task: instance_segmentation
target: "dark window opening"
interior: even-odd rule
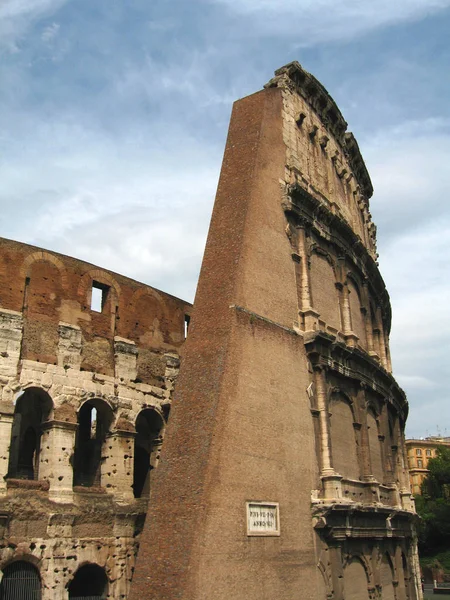
[[[48,420],[53,405],[50,396],[40,388],[29,388],[17,399],[11,433],[11,438],[9,460],[8,477],[22,479],[37,479],[40,449],[40,442],[42,431],[42,424]]]
[[[186,314],[185,313],[184,322],[184,334],[185,338],[187,337],[189,328],[190,320],[190,316]]]
[[[101,485],[101,472],[102,450],[108,433],[110,428],[113,416],[111,408],[103,401],[95,399],[85,402],[79,410],[78,419],[78,429],[76,439],[74,458],[74,478],[73,482],[75,486],[82,486],[89,487]]]
[[[106,303],[108,292],[110,288],[106,285],[93,280],[92,284],[91,295],[91,310],[97,312],[101,313]]]
[[[150,491],[151,473],[152,469],[156,467],[159,457],[165,423],[161,415],[156,411],[152,409],[145,409],[139,413],[136,422],[136,433],[134,449],[134,461],[133,490],[135,498],[148,497]]]
[[[7,566],[3,572],[3,577],[0,584],[0,600],[27,600],[31,599],[36,600],[41,600],[41,584],[39,572],[32,564],[24,561],[16,561]]]
[[[88,564],[79,568],[76,572],[74,577],[68,586],[69,596],[69,600],[77,600],[82,598],[87,599],[94,600],[106,598],[108,591],[108,580],[104,569],[95,564]]]

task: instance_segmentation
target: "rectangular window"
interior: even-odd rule
[[[431,457],[432,454],[430,449],[427,449],[426,451],[426,455],[427,457]]]
[[[422,468],[423,466],[423,462],[420,458],[419,460],[418,458],[417,463],[418,468]]]
[[[418,456],[422,456],[422,450],[420,449],[416,449],[416,455]]]
[[[104,284],[94,281],[92,282],[91,297],[91,309],[92,311],[101,313],[102,312],[106,302],[107,296],[110,287]]]
[[[190,316],[186,314],[185,313],[184,322],[184,334],[185,338],[187,338],[189,327],[190,320]]]

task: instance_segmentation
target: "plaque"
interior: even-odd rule
[[[269,502],[251,501],[246,503],[247,515],[247,536],[280,536],[279,510],[279,503]]]

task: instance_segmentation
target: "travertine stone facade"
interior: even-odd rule
[[[196,297],[192,323],[177,387],[171,423],[165,440],[131,593],[131,599],[174,600],[295,600],[416,600],[421,598],[416,545],[415,514],[409,486],[404,436],[408,408],[405,396],[390,372],[389,335],[391,318],[389,298],[377,266],[376,231],[368,207],[373,188],[357,144],[334,101],[319,82],[296,62],[278,70],[265,89],[234,104],[222,170]],[[268,534],[251,536],[246,511],[250,503],[279,509],[279,532],[270,529],[274,520],[257,522]]]
[[[106,578],[102,588],[107,598],[127,598],[149,494],[151,469],[156,467],[179,367],[186,315],[190,312],[191,305],[152,288],[78,260],[3,239],[0,244],[0,568],[5,574],[12,565],[27,563],[35,566],[41,583],[43,600],[66,599],[80,569],[88,567],[92,584],[97,573]],[[100,300],[96,308],[91,302],[91,294],[99,289]]]

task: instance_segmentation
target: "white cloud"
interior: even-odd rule
[[[450,347],[450,281],[448,274],[450,259],[450,206],[447,200],[447,191],[450,185],[450,133],[448,120],[440,118],[429,118],[422,121],[407,122],[390,129],[374,133],[370,139],[362,140],[361,146],[373,180],[375,191],[371,206],[375,222],[379,227],[380,268],[390,294],[393,314],[391,344],[394,373],[407,393],[411,408],[407,428],[411,435],[425,435],[427,430],[433,434],[438,420],[450,418],[450,398],[446,387],[447,358]],[[438,408],[433,412],[429,407],[434,404]]]
[[[416,20],[450,6],[449,0],[383,0],[203,0],[211,3],[225,5],[229,11],[241,16],[252,18],[252,26],[248,31],[248,35],[289,33],[298,32],[298,47],[328,40],[345,39],[352,38],[372,29],[404,21]]]
[[[0,4],[0,51],[2,48],[12,52],[17,52],[19,49],[18,45],[21,39],[29,28],[37,19],[54,14],[67,0],[3,0]]]
[[[41,39],[46,43],[50,43],[57,36],[59,32],[60,26],[58,23],[53,22],[52,24],[44,28],[44,29],[41,35]]]
[[[2,172],[2,193],[0,200],[5,220],[2,229],[2,235],[80,258],[139,280],[189,300],[193,300],[216,186],[222,148],[213,146],[204,147],[185,133],[166,127],[165,134],[178,142],[166,151],[162,140],[156,136],[143,143],[133,138],[111,140],[103,131],[72,125],[72,119],[60,119],[33,127],[33,137],[28,140],[27,154],[9,154],[4,161]]]

